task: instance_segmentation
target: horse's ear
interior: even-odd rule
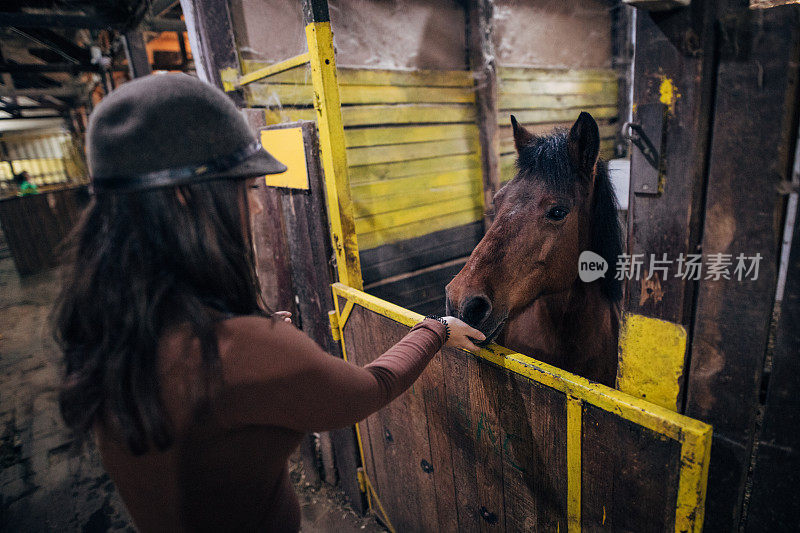
[[[519,153],[523,147],[527,145],[530,140],[534,137],[528,130],[518,123],[514,115],[510,115],[511,124],[512,124],[514,138],[517,151]]]
[[[594,175],[594,170],[599,154],[599,145],[600,143],[598,126],[592,116],[586,112],[581,112],[578,118],[572,127],[568,135],[568,142],[567,142],[569,154],[577,169],[585,176],[590,178]]]

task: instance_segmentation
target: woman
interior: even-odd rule
[[[93,112],[87,134],[87,149],[94,199],[73,236],[71,259],[57,310],[57,336],[64,353],[66,375],[60,402],[64,419],[79,437],[93,430],[103,461],[140,531],[298,531],[300,509],[287,476],[286,461],[305,433],[348,426],[381,408],[411,385],[442,345],[475,349],[469,336],[482,341],[484,335],[452,317],[422,320],[403,340],[363,369],[329,355],[293,326],[273,317],[260,302],[247,233],[247,190],[254,177],[286,170],[257,144],[242,117],[224,94],[187,75],[157,75],[131,81],[110,94]]]

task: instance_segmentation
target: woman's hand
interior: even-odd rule
[[[451,316],[446,316],[442,318],[447,322],[450,331],[450,335],[445,345],[448,347],[465,349],[476,353],[480,348],[474,344],[473,339],[480,342],[486,339],[485,335],[478,330],[473,328],[461,320]]]
[[[273,316],[280,320],[284,320],[283,321],[288,323],[292,323],[291,319],[292,313],[287,311],[274,311]]]

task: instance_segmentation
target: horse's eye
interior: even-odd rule
[[[546,217],[548,220],[555,221],[560,221],[564,220],[569,213],[569,210],[566,208],[561,206],[557,206],[552,208],[547,212]]]

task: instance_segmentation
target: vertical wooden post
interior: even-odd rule
[[[698,253],[702,217],[702,200],[706,169],[713,76],[714,37],[713,22],[715,1],[693,2],[691,6],[670,12],[670,17],[660,17],[642,9],[637,10],[636,43],[634,73],[634,106],[640,108],[647,104],[662,103],[668,107],[664,160],[665,176],[662,194],[637,194],[633,192],[638,178],[636,169],[632,169],[628,219],[628,254],[645,254],[646,261],[653,254],[660,259],[664,252],[673,261],[681,254]],[[626,311],[689,326],[691,319],[695,282],[671,276],[664,279],[658,272],[648,281],[645,275],[629,280],[626,288]],[[650,266],[645,262],[642,272]]]
[[[125,50],[130,77],[135,78],[146,76],[152,72],[151,66],[148,58],[145,43],[143,37],[142,32],[137,30],[132,30],[124,33]],[[105,74],[103,72],[104,84],[108,84]]]
[[[475,78],[475,92],[483,178],[484,220],[485,231],[491,225],[493,217],[489,208],[492,204],[492,199],[500,187],[497,66],[492,38],[494,6],[493,0],[469,0],[467,14],[467,39],[469,66]]]
[[[234,37],[231,17],[227,0],[180,0],[190,41],[196,71],[199,77],[205,81],[223,90],[221,71],[228,69],[233,69],[238,73],[240,69],[239,59]],[[240,106],[244,106],[244,100],[240,91],[227,92],[231,98]]]
[[[765,395],[763,420],[755,439],[757,447],[753,463],[754,467],[750,500],[746,515],[742,521],[745,531],[790,531],[800,523],[800,500],[795,482],[789,472],[800,472],[800,404],[797,400],[800,396],[800,329],[800,224],[798,209],[798,192],[793,192],[790,198],[787,219],[794,215],[794,224],[789,223],[787,230],[792,230],[792,237],[788,242],[790,251],[786,268],[786,279],[778,313],[779,318],[774,339],[774,349],[770,359],[771,369]],[[800,148],[795,152],[794,185],[800,184]]]
[[[751,463],[755,429],[762,407],[760,398],[775,300],[783,214],[786,198],[780,192],[789,181],[794,138],[797,130],[800,33],[800,11],[795,5],[753,12],[746,0],[722,0],[719,11],[719,52],[702,244],[705,259],[717,254],[731,254],[731,279],[709,279],[705,274],[698,287],[687,396],[686,414],[714,425],[708,488],[707,530],[726,531],[739,530]],[[758,277],[744,275],[741,281],[733,274],[739,253],[751,258],[759,254]]]
[[[303,0],[302,4],[314,93],[314,103],[319,131],[320,148],[325,178],[331,238],[336,259],[339,281],[357,289],[363,288],[355,227],[354,211],[350,192],[346,152],[332,33],[328,10],[327,0]]]

